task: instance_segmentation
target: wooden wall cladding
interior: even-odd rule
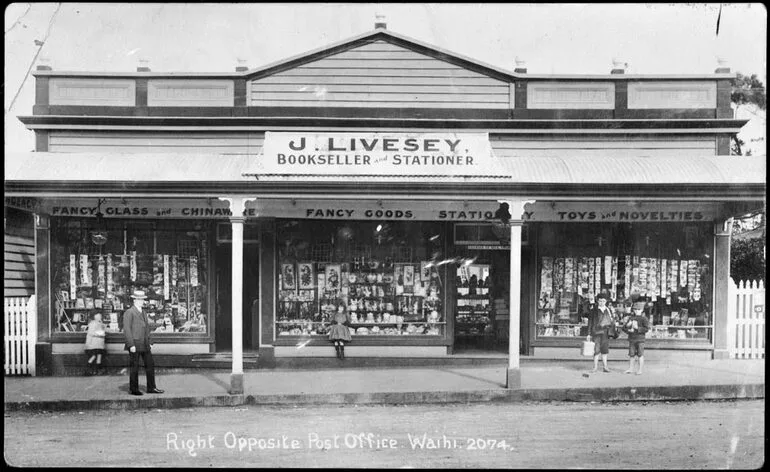
[[[234,106],[234,80],[190,80],[178,79],[162,80],[148,79],[147,100],[147,106],[216,106],[220,107],[225,106],[230,107]]]
[[[26,297],[35,293],[35,248],[34,237],[26,236],[18,236],[6,234],[4,240],[4,296],[9,297]]]
[[[210,132],[206,131],[186,132],[105,131],[74,131],[54,130],[49,133],[49,152],[149,152],[155,153],[172,152],[209,153],[242,153],[257,154],[261,152],[264,140],[264,132]]]
[[[578,83],[556,82],[527,82],[527,109],[615,109],[615,84],[611,82],[582,82]]]
[[[510,136],[492,134],[490,138],[492,149],[499,158],[523,156],[535,157],[570,156],[670,156],[674,157],[686,155],[705,156],[716,155],[716,137],[706,135],[668,135],[664,137],[646,136],[611,135],[598,137],[586,136]]]
[[[687,81],[647,82],[638,81],[628,83],[628,109],[717,109],[717,86],[716,81],[702,82]]]
[[[136,106],[135,94],[136,86],[134,79],[103,79],[81,78],[50,78],[49,83],[49,105],[110,106]]]
[[[509,108],[511,100],[508,82],[501,81],[447,62],[382,41],[376,41],[262,78],[249,82],[249,105],[254,106],[319,106],[352,107],[372,106],[383,107],[466,108]]]

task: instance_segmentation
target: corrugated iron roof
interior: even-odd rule
[[[766,156],[708,156],[652,157],[570,156],[568,150],[563,157],[529,157],[515,156],[499,158],[499,169],[491,169],[487,176],[443,175],[384,176],[380,175],[287,175],[267,174],[260,171],[260,156],[243,154],[111,153],[7,153],[5,160],[5,180],[23,182],[215,182],[244,182],[257,179],[261,181],[310,182],[348,181],[373,182],[480,182],[536,184],[705,184],[766,184]]]

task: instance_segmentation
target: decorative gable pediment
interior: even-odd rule
[[[511,88],[508,82],[382,39],[368,41],[337,53],[324,56],[272,74],[249,81],[249,105],[254,106],[339,107],[444,108],[483,108],[506,109],[512,106]]]

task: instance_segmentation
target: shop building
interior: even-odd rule
[[[729,157],[730,140],[746,122],[732,118],[729,80],[734,76],[726,67],[706,75],[629,75],[618,65],[607,75],[530,75],[521,62],[510,72],[411,39],[378,26],[374,31],[255,70],[239,66],[234,73],[162,73],[144,66],[132,73],[64,72],[41,66],[34,72],[37,95],[32,114],[18,117],[36,136],[37,152],[6,156],[6,210],[34,222],[34,288],[38,302],[38,356],[52,370],[79,359],[89,316],[100,311],[109,327],[108,350],[122,356],[121,316],[133,288],[149,292],[158,365],[187,366],[212,353],[232,352],[236,375],[243,364],[268,367],[322,356],[337,362],[325,334],[330,313],[342,306],[354,315],[348,357],[404,358],[450,356],[469,349],[508,352],[510,370],[515,377],[519,357],[575,358],[586,329],[585,318],[597,294],[605,291],[620,314],[629,300],[646,299],[653,326],[646,343],[650,357],[691,356],[704,359],[726,356],[725,326],[731,216],[765,205],[765,158]]]

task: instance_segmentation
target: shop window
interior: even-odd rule
[[[709,236],[708,225],[606,223],[601,224],[555,223],[541,225],[539,244],[537,334],[539,338],[586,336],[587,332],[588,314],[594,305],[596,295],[604,293],[610,296],[610,303],[619,321],[630,314],[632,302],[646,301],[645,314],[652,323],[647,338],[710,341],[713,325],[711,306],[712,294],[712,259],[713,242]]]
[[[338,222],[307,220],[285,220],[277,222],[278,266],[278,301],[276,325],[277,337],[327,335],[333,314],[340,309],[348,311],[351,321],[349,329],[353,336],[406,336],[441,337],[445,335],[444,288],[439,262],[442,258],[443,226],[439,223],[415,222]]]
[[[208,333],[208,274],[209,260],[208,245],[209,225],[200,222],[178,221],[179,222],[110,220],[105,221],[69,219],[51,219],[51,267],[52,275],[53,331],[58,332],[84,332],[95,313],[100,313],[108,331],[114,333],[122,332],[122,315],[132,304],[131,293],[135,290],[144,290],[148,297],[145,307],[152,331],[166,333]]]

